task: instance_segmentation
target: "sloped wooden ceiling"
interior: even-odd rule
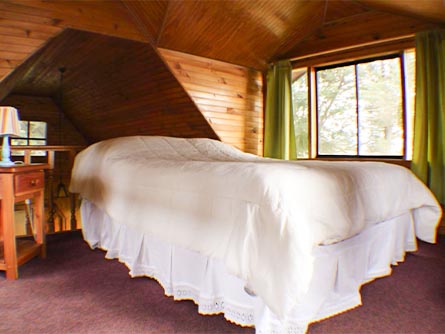
[[[29,96],[52,96],[61,106],[66,116],[85,136],[91,143],[111,137],[140,134],[218,138],[214,132],[188,95],[150,45],[143,43],[91,33],[68,29],[56,37],[38,54],[29,60],[27,73],[17,80],[12,93]],[[62,67],[67,68],[61,81],[59,71]]]
[[[179,78],[177,68],[168,69],[171,60],[162,61],[157,54],[163,50],[175,51],[242,66],[254,70],[252,78],[265,71],[271,61],[285,58],[296,59],[359,45],[364,46],[378,42],[395,40],[412,36],[418,31],[445,26],[445,4],[443,0],[256,0],[177,1],[173,0],[87,0],[83,1],[35,0],[0,0],[0,101],[10,93],[43,96],[54,96],[58,78],[57,67],[67,67],[63,109],[74,124],[92,141],[119,135],[141,133],[218,137],[207,122],[222,122],[223,116],[228,117],[233,108],[227,102],[221,115],[212,119],[206,110],[207,106],[197,99],[195,90],[181,80],[187,91],[178,83],[171,71]],[[237,123],[238,129],[225,134],[231,140],[239,140],[246,132],[252,135],[242,145],[253,147],[262,140],[255,132],[262,130],[262,122],[248,120],[245,124]],[[257,102],[261,94],[255,93],[246,105],[246,112],[252,112],[255,120],[263,104]],[[122,38],[118,43],[103,36],[89,37],[87,33],[64,31],[72,28]],[[216,100],[220,97],[212,91],[203,92]],[[199,112],[196,103],[208,120]],[[210,67],[204,71],[215,71]],[[119,49],[128,47],[126,52]]]
[[[122,0],[140,30],[156,47],[174,50],[224,61],[262,70],[273,60],[291,58],[359,45],[364,45],[413,35],[417,31],[445,25],[445,3],[441,0],[319,0],[293,0],[177,1],[162,1],[154,2],[141,0],[129,1]],[[157,13],[164,12],[164,17],[160,26],[155,26],[154,10]]]
[[[86,0],[82,1],[36,0],[0,0],[0,81],[47,41],[65,28],[72,28],[140,41],[148,42],[154,46],[232,63],[264,71],[269,62],[277,59],[299,57],[303,55],[314,54],[359,44],[366,44],[412,35],[417,31],[437,27],[445,27],[445,4],[443,0],[273,0],[217,0],[213,1],[139,0]]]

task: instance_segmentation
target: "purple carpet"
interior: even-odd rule
[[[48,236],[48,257],[45,261],[37,258],[20,267],[19,272],[20,279],[16,281],[6,281],[4,272],[0,272],[0,333],[191,333],[254,333],[253,329],[240,327],[227,322],[222,316],[203,316],[198,314],[196,305],[189,301],[176,302],[171,298],[165,297],[162,289],[156,281],[146,278],[131,279],[125,266],[117,261],[104,259],[104,251],[91,251],[79,233]],[[407,255],[405,262],[394,268],[392,275],[363,286],[362,291],[363,306],[310,326],[308,333],[445,333],[445,240],[443,237],[437,246],[420,242],[418,252]]]

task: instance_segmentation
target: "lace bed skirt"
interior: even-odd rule
[[[304,333],[310,323],[329,317],[361,305],[360,288],[362,284],[391,273],[391,265],[404,260],[405,252],[417,250],[417,246],[412,217],[410,212],[388,221],[371,226],[357,236],[336,244],[316,247],[312,255],[315,262],[310,288],[302,300],[298,302],[285,319],[280,320],[264,303],[259,296],[252,295],[245,282],[227,272],[221,260],[206,257],[196,252],[173,245],[150,236],[142,234],[128,226],[113,222],[108,215],[87,200],[82,201],[81,212],[84,238],[92,248],[99,248],[105,250],[107,259],[117,259],[126,264],[132,277],[147,276],[156,279],[164,289],[166,295],[178,300],[186,299],[193,300],[198,306],[198,312],[205,315],[222,313],[230,321],[243,326],[255,326],[257,333]]]

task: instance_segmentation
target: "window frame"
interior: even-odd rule
[[[11,145],[16,146],[14,147],[27,146],[43,146],[47,145],[48,137],[48,122],[44,121],[36,120],[20,120],[20,122],[27,122],[27,137],[19,137],[11,138]],[[45,137],[43,138],[34,137],[30,137],[31,127],[31,123],[35,123],[33,122],[45,123],[46,128]],[[46,152],[45,151],[41,151],[35,150],[37,151],[31,151],[31,156],[46,156]],[[24,151],[15,150],[12,153],[13,156],[20,157],[25,155]],[[13,144],[14,139],[15,140],[21,140],[26,141],[26,144]],[[45,144],[40,145],[30,143],[34,140],[37,141],[45,141]]]
[[[308,159],[315,159],[340,160],[371,160],[404,161],[409,161],[408,146],[407,111],[407,88],[405,66],[405,54],[414,48],[412,47],[406,47],[397,51],[386,52],[378,55],[370,54],[351,59],[338,59],[327,64],[314,64],[313,62],[307,66],[302,66],[301,61],[293,64],[293,70],[306,68],[308,91]],[[395,59],[399,58],[400,74],[400,87],[402,110],[403,142],[402,155],[359,155],[359,142],[358,138],[359,134],[359,98],[356,99],[357,127],[357,155],[333,154],[319,154],[319,138],[318,91],[317,72],[323,70],[340,67],[354,65],[355,77],[356,82],[355,86],[356,94],[358,87],[357,82],[358,78],[357,74],[357,66],[363,63],[367,63],[380,60]]]

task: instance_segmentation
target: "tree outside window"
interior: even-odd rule
[[[300,68],[293,71],[293,92],[294,114],[297,143],[297,158],[309,158],[309,147],[311,140],[316,142],[317,151],[316,156],[330,156],[385,157],[410,159],[412,150],[412,130],[414,91],[414,52],[410,52],[323,67],[314,68],[315,91],[310,90],[307,73],[312,68]],[[316,132],[310,136],[308,122],[309,118],[316,122]],[[316,110],[309,110],[308,95],[315,99]]]

